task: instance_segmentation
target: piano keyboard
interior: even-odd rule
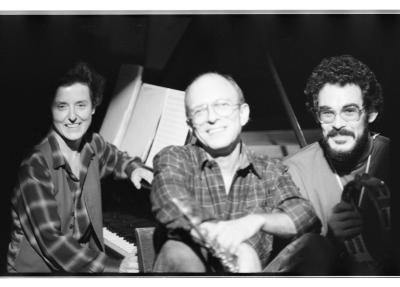
[[[122,237],[118,236],[117,234],[112,232],[105,227],[103,227],[103,232],[104,244],[115,252],[124,257],[131,253],[137,254],[137,249],[135,245],[134,244],[127,241]]]

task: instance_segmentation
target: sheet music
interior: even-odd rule
[[[145,164],[152,167],[153,157],[163,148],[170,145],[184,145],[189,129],[186,122],[186,119],[184,103],[184,92],[182,91],[167,89],[167,94],[164,106],[158,128],[150,151]]]
[[[120,147],[121,151],[127,151],[129,155],[139,157],[145,162],[151,143],[155,136],[159,120],[162,113],[166,97],[166,88],[144,83],[139,93],[135,106]]]

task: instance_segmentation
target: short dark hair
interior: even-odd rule
[[[381,112],[383,108],[383,102],[382,89],[374,74],[367,65],[349,55],[343,55],[323,59],[319,65],[315,67],[307,82],[304,92],[307,98],[307,108],[314,113],[316,111],[318,104],[318,94],[325,84],[331,84],[343,86],[347,84],[354,84],[360,87],[363,96],[364,106],[368,113],[374,111]]]
[[[94,70],[85,62],[77,62],[63,75],[59,79],[56,83],[55,91],[59,88],[69,86],[76,83],[80,83],[88,86],[90,93],[91,101],[94,108],[100,105],[102,101],[105,82],[104,78]]]

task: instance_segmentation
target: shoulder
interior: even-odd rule
[[[40,143],[33,147],[21,162],[21,166],[46,165],[46,157],[48,162],[51,159],[52,155],[52,150],[51,146],[47,137],[40,142]]]
[[[100,134],[96,133],[93,132],[88,135],[86,135],[86,140],[97,152],[103,149],[105,145],[109,144],[104,139]]]
[[[283,162],[288,165],[299,164],[303,163],[307,165],[311,163],[317,158],[323,157],[323,151],[319,143],[320,142],[315,142],[305,147],[304,147],[295,153],[284,158]]]
[[[172,159],[178,160],[179,161],[184,162],[190,158],[196,153],[196,147],[192,145],[188,145],[180,146],[171,145],[164,148],[159,152],[157,154],[154,159],[155,162],[162,162],[169,161]]]
[[[258,155],[251,151],[247,153],[250,159],[250,160],[261,177],[268,179],[275,178],[276,176],[280,176],[286,173],[288,168],[287,167],[287,166],[283,164],[282,159],[276,158],[271,158],[265,155]]]
[[[49,164],[47,159],[45,158],[51,156],[51,153],[45,156],[45,151],[39,148],[40,145],[34,148],[25,158],[21,163],[19,168],[18,175],[18,182],[21,184],[31,182],[33,178],[36,181],[45,182],[51,177]]]
[[[389,146],[390,144],[390,140],[389,138],[378,134],[375,138],[375,142],[380,145],[385,145]]]
[[[47,165],[46,163],[46,159],[43,151],[42,150],[34,149],[27,155],[21,163],[21,167],[38,166],[36,165],[42,166]]]

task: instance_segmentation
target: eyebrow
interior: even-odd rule
[[[342,108],[342,109],[350,107],[356,107],[360,108],[357,104],[353,103],[349,103],[351,104],[344,105]],[[328,106],[320,106],[319,109],[324,110],[332,110],[332,108]]]
[[[65,101],[56,100],[55,99],[54,104],[67,104],[67,102]]]

